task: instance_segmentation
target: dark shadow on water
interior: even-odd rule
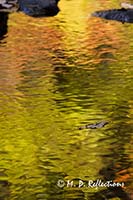
[[[37,0],[19,0],[17,1],[7,1],[6,3],[0,2],[0,12],[5,12],[9,13],[17,11],[21,11],[30,16],[35,17],[46,17],[55,16],[59,11],[58,2],[59,0],[41,0],[35,1]]]
[[[23,12],[28,15],[32,16],[33,17],[47,17],[54,16],[59,12],[58,3],[59,0],[52,0],[54,1],[47,0],[43,1],[39,0],[38,1],[32,0],[19,0],[19,10]]]
[[[7,26],[8,20],[8,13],[0,12],[0,40],[3,39],[4,35],[7,33],[8,29],[8,24]]]
[[[10,185],[8,181],[6,180],[1,180],[0,183],[0,200],[8,199],[6,198],[10,196],[10,191],[9,187]],[[4,173],[0,173],[0,176],[5,176],[5,174]]]
[[[123,23],[133,23],[133,5],[127,4],[126,3],[126,7],[124,3],[123,2],[122,7],[121,9],[115,9],[105,10],[97,11],[92,14],[92,16],[99,17],[109,20],[114,20],[119,21]]]

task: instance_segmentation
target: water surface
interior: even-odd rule
[[[109,1],[103,2],[99,1],[73,0],[62,0],[59,4],[61,11],[57,16],[50,18],[35,19],[20,13],[10,14],[8,22],[8,32],[0,43],[0,139],[1,143],[0,148],[0,199],[11,200],[49,200],[54,199],[58,200],[79,199],[85,200],[124,199],[132,199],[131,189],[132,155],[132,88],[133,43],[133,33],[132,24],[127,24],[90,17],[90,13],[100,9],[107,9],[119,6],[119,1]],[[90,180],[94,181],[99,180],[106,182],[107,180],[124,183],[124,188],[118,187],[114,189],[105,187],[83,187],[79,188],[79,179],[85,182]],[[110,123],[101,129],[79,130],[79,127],[88,124],[92,124],[104,120]],[[72,185],[66,184],[74,180],[75,187]],[[59,186],[59,179],[63,185]]]

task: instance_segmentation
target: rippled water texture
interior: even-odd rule
[[[132,150],[132,114],[133,112],[132,95],[133,39],[133,24],[127,24],[90,17],[91,13],[97,10],[114,8],[119,7],[119,1],[111,1],[65,0],[61,0],[59,6],[61,10],[59,14],[55,17],[38,19],[32,18],[21,13],[10,14],[8,22],[8,33],[0,42],[0,145],[0,200],[55,200],[103,200],[108,199],[119,200],[117,199],[126,200],[132,199],[131,180],[132,167],[131,162],[133,157]],[[94,181],[99,180],[106,182],[107,180],[124,183],[124,188],[120,187],[115,188],[107,187],[83,187],[79,188],[79,179],[85,182],[90,180]],[[85,129],[79,130],[79,127],[88,124],[92,124],[104,120],[110,122],[105,127],[97,129]],[[73,179],[74,185],[67,183],[72,183]]]

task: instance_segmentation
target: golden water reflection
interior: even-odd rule
[[[0,164],[0,199],[23,199],[29,200],[40,199],[97,199],[101,200],[107,198],[111,192],[113,199],[131,199],[131,176],[132,170],[131,166],[132,154],[132,138],[131,134],[132,130],[132,75],[131,73],[133,48],[132,31],[131,25],[114,22],[106,22],[100,19],[89,18],[88,14],[100,8],[104,8],[108,6],[112,7],[116,5],[117,1],[108,1],[108,5],[103,1],[97,1],[95,9],[94,2],[70,0],[70,1],[62,0],[59,5],[62,11],[55,17],[36,19],[26,16],[21,13],[14,13],[9,16],[7,37],[2,40],[0,46],[0,109],[1,115],[0,122],[0,136],[1,144],[0,151],[1,155]],[[56,182],[60,179],[65,181],[74,179],[91,180],[95,180],[99,179],[120,181],[125,183],[125,189],[119,188],[117,194],[108,188],[59,188]],[[78,127],[84,124],[93,123],[102,120],[108,120],[110,124],[102,129],[90,130],[78,130]],[[122,197],[118,194],[122,193]]]

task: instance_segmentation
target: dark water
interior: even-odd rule
[[[120,199],[125,200],[132,199],[132,179],[131,175],[132,171],[132,113],[132,77],[133,55],[133,24],[123,24],[113,21],[108,21],[96,18],[90,18],[89,14],[96,10],[120,6],[118,1],[95,1],[89,2],[85,0],[62,0],[59,4],[61,11],[56,17],[36,19],[27,16],[21,13],[14,13],[9,16],[7,35],[1,40],[0,47],[0,148],[0,200],[80,200],[100,200],[111,199],[116,200]],[[120,183],[124,183],[124,187],[88,187],[88,182],[100,180],[103,182],[112,181]],[[92,124],[106,119],[110,123],[102,128],[91,130],[78,130],[79,127],[86,124]],[[83,182],[85,187],[80,187]]]

